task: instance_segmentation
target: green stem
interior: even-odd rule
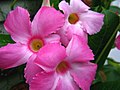
[[[114,32],[109,40],[106,45],[103,49],[101,53],[97,59],[95,63],[98,63],[101,59],[101,58],[106,50],[107,50],[107,48],[114,37],[119,29],[120,29],[120,24],[119,24]]]
[[[17,0],[14,0],[10,7],[12,11],[14,8],[15,3],[16,5]]]

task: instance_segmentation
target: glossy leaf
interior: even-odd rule
[[[4,34],[0,34],[0,47],[7,45],[9,43],[13,43],[15,42],[11,39],[10,35]]]
[[[120,88],[120,79],[116,80],[118,81],[113,81],[109,82],[99,83],[92,86],[90,90],[119,90]]]
[[[109,65],[113,66],[120,74],[120,62],[118,62],[114,60],[111,58],[107,58],[108,64]]]
[[[112,11],[117,14],[120,14],[120,8],[116,6],[111,6],[110,9],[110,11]]]
[[[119,90],[120,86],[120,74],[116,69],[116,68],[110,65],[106,65],[102,68],[103,69],[99,71],[97,76],[96,77],[97,79],[93,82],[96,82],[92,84],[94,85],[92,85],[90,90]]]

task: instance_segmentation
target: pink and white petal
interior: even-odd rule
[[[94,56],[91,49],[89,47],[86,42],[86,40],[83,40],[85,39],[77,35],[74,35],[67,47],[66,50],[67,56],[66,60],[69,60],[71,62],[85,62],[91,60],[95,59],[94,58]]]
[[[30,85],[30,88],[28,89],[33,90],[55,90],[56,84],[57,86],[58,79],[59,79],[55,73],[56,72],[52,72],[46,73],[47,72],[43,72],[36,74],[36,75],[32,81]]]
[[[59,9],[63,11],[65,15],[66,18],[71,12],[71,9],[69,4],[65,1],[61,1],[59,4]]]
[[[39,36],[43,37],[47,36],[52,33],[54,33],[62,27],[64,23],[64,15],[59,11],[58,11],[55,9],[51,7],[44,6],[42,7],[41,8],[37,13],[35,16],[35,17],[32,23],[32,35],[35,36]]]
[[[85,33],[82,27],[80,26],[82,25],[76,24],[74,25],[72,25],[68,26],[66,33],[67,33],[67,37],[68,37],[70,41],[71,39],[74,34],[80,36],[86,40],[87,43],[87,33]]]
[[[59,76],[59,80],[57,86],[55,90],[80,90],[78,85],[76,83],[71,76],[69,72],[63,75]]]
[[[65,30],[60,30],[57,32],[60,36],[60,41],[62,45],[66,47],[68,45],[69,41],[69,39],[67,37],[65,32],[63,31]]]
[[[90,7],[89,7],[82,2],[82,0],[71,0],[70,3],[71,8],[72,6],[73,11],[82,13],[83,12],[88,11],[89,8],[90,10]]]
[[[0,49],[0,68],[5,69],[6,69],[18,66],[27,62],[29,58],[32,54],[27,47],[27,46],[17,43],[15,44],[8,44],[8,45],[1,48]]]
[[[37,55],[37,58],[35,59],[35,63],[40,66],[40,67],[46,71],[53,71],[61,61],[63,61],[66,56],[65,48],[59,44],[55,43],[51,44],[48,44],[41,48]]]
[[[62,27],[64,28],[62,28],[57,32],[60,36],[60,40],[63,45],[66,46],[67,46],[70,40],[68,38],[66,34],[66,28]]]
[[[116,48],[120,50],[120,35],[118,35],[115,41],[115,46],[118,47]]]
[[[33,54],[28,61],[26,65],[25,72],[24,78],[25,77],[26,78],[26,82],[30,84],[34,76],[38,73],[42,71],[43,71],[39,66],[34,63],[35,57],[36,59],[36,54]]]
[[[89,10],[88,12],[84,13],[83,13],[79,16],[81,17],[80,20],[82,21],[83,25],[86,30],[87,33],[91,35],[96,33],[99,32],[102,27],[103,23],[104,15],[99,13],[95,12]]]
[[[8,33],[12,36],[13,40],[15,40],[15,42],[19,42],[25,44],[26,44],[28,40],[31,36],[31,24],[29,15],[28,11],[23,8],[19,7],[17,7],[17,8],[9,13],[6,20],[4,24],[4,26]]]
[[[96,72],[97,66],[96,64],[91,63],[87,62],[89,63],[76,63],[72,64],[72,70],[71,68],[70,73],[74,80],[79,86],[82,90],[90,90],[90,86],[91,86],[93,80],[94,80]]]
[[[43,39],[45,44],[52,43],[60,43],[60,36],[57,34],[52,34],[44,38]]]

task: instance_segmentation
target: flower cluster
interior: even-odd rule
[[[8,45],[1,48],[0,49],[0,68],[6,69],[18,66],[27,62],[25,70],[25,75],[26,81],[30,86],[30,90],[79,90],[80,88],[83,90],[89,90],[91,84],[94,79],[97,67],[97,65],[89,61],[94,60],[94,56],[91,49],[89,47],[87,43],[88,41],[87,36],[99,32],[103,24],[103,19],[104,15],[96,12],[91,11],[89,6],[85,5],[81,0],[72,0],[70,1],[70,5],[65,1],[61,1],[59,4],[59,9],[63,11],[63,13],[62,13],[49,5],[49,0],[45,0],[42,6],[37,13],[31,23],[28,11],[21,7],[18,7],[14,10],[9,13],[5,22],[4,25],[5,28],[12,38],[16,43],[14,44],[8,44]]]

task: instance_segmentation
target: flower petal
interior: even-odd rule
[[[56,85],[58,81],[57,75],[53,72],[45,73],[46,72],[42,72],[37,74],[36,75],[32,81],[30,85],[30,90],[55,90]]]
[[[25,72],[25,76],[24,77],[26,78],[26,82],[30,84],[33,78],[37,73],[42,71],[42,70],[39,66],[34,63],[35,57],[36,59],[36,54],[33,54],[28,61],[26,65]]]
[[[97,65],[96,64],[88,63],[76,63],[72,65],[72,69],[70,71],[71,74],[74,79],[74,80],[79,86],[82,90],[90,90],[90,86],[92,83],[92,82],[94,79],[97,67]]]
[[[77,61],[82,62],[92,60],[94,59],[93,55],[94,56],[92,52],[88,46],[86,40],[83,40],[85,39],[76,35],[74,35],[67,47],[66,50],[68,58],[67,56],[66,60],[70,60],[72,62],[76,62]]]
[[[1,48],[0,49],[0,68],[5,69],[6,69],[18,66],[27,62],[27,61],[31,55],[32,54],[25,45],[24,45],[17,43],[15,44],[8,44],[8,45]]]
[[[76,24],[74,25],[72,25],[68,26],[68,28],[66,32],[67,34],[68,39],[69,38],[70,41],[71,39],[74,34],[80,36],[86,40],[87,43],[87,34],[84,32],[82,27],[80,26],[82,25]]]
[[[118,35],[115,41],[115,46],[118,47],[116,48],[120,50],[120,35]]]
[[[36,60],[35,58],[35,63],[39,65],[40,67],[46,71],[50,71],[55,69],[55,68],[66,56],[65,48],[59,44],[53,43],[55,44],[48,44],[41,48],[39,52],[38,51],[38,56]]]
[[[41,8],[36,15],[32,23],[32,33],[35,37],[36,35],[39,36],[43,37],[55,32],[61,28],[59,27],[62,27],[64,23],[64,15],[60,12],[51,7],[47,7],[45,6],[41,7]]]
[[[15,42],[20,42],[26,44],[31,35],[31,24],[28,11],[20,7],[17,7],[17,8],[9,13],[6,20],[4,24],[4,26],[8,33],[10,33],[11,37],[12,35],[13,40],[17,41]]]
[[[78,12],[83,12],[88,11],[89,8],[90,10],[90,7],[89,7],[82,2],[82,0],[71,0],[70,3],[71,8],[72,6],[73,11]]]
[[[91,35],[91,34],[95,34],[95,33],[99,32],[102,27],[103,23],[104,15],[99,13],[95,12],[89,10],[89,11],[81,14],[80,17],[81,17],[80,20],[82,21],[83,25],[85,28],[87,33]]]
[[[44,38],[44,42],[45,44],[52,43],[60,43],[60,36],[57,34],[52,34]]]
[[[66,74],[61,76],[60,76],[57,86],[55,90],[80,90],[78,85],[74,82],[73,78],[71,77],[69,73]]]
[[[62,9],[65,15],[66,16],[70,14],[71,13],[71,9],[69,5],[66,1],[61,1],[59,4],[59,8],[61,11]]]
[[[65,27],[62,28],[57,32],[60,36],[60,40],[63,45],[66,46],[67,46],[70,40],[67,38],[66,31],[64,30],[67,30],[63,28]]]

